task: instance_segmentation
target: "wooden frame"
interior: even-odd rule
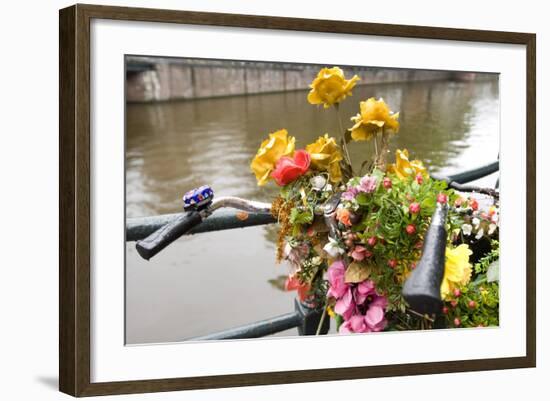
[[[59,19],[60,33],[60,137],[59,214],[60,218],[59,369],[59,387],[61,391],[74,396],[85,396],[273,384],[397,376],[532,367],[536,365],[536,268],[535,264],[536,244],[536,126],[536,34],[410,26],[259,16],[84,5],[76,5],[61,10]],[[90,97],[90,22],[92,18],[204,25],[372,35],[400,37],[517,44],[526,46],[527,94],[526,144],[527,148],[526,282],[526,348],[526,357],[520,357],[346,368],[339,368],[183,378],[90,383]]]

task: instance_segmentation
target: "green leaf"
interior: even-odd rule
[[[310,209],[303,211],[302,211],[294,207],[291,211],[290,218],[289,216],[290,223],[294,225],[299,224],[308,224],[312,222],[313,220],[313,214]]]
[[[362,192],[356,196],[356,202],[361,206],[367,206],[369,202],[369,199],[367,194],[363,192]]]

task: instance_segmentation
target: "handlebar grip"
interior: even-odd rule
[[[194,227],[202,222],[202,217],[198,211],[190,211],[179,216],[171,222],[160,228],[144,239],[136,242],[136,248],[140,256],[145,259],[148,260],[154,256],[162,250]]]
[[[425,236],[422,256],[416,268],[411,273],[403,286],[402,295],[414,311],[424,314],[440,313],[443,305],[441,298],[440,288],[444,273],[446,244],[447,236],[445,225],[447,213],[447,205],[438,204],[438,206],[432,217],[432,220]]]

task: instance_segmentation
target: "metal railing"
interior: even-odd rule
[[[294,311],[286,314],[203,336],[186,339],[186,341],[218,340],[252,338],[267,336],[297,327],[299,335],[313,335],[317,333],[321,318],[321,311],[308,305],[296,299],[294,303]],[[217,210],[213,214],[184,235],[189,235],[208,232],[270,224],[275,223],[276,219],[269,213],[245,212],[237,210]],[[127,219],[126,230],[126,241],[137,241],[145,238],[173,220],[181,214],[167,214],[155,216]],[[463,185],[499,171],[499,162],[496,161],[482,166],[455,174],[446,176],[433,174],[433,178],[446,181],[449,186],[460,191],[479,191],[478,187]],[[326,334],[330,328],[330,319],[324,319],[319,334]]]

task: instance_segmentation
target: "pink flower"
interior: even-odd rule
[[[351,201],[351,200],[355,199],[356,195],[360,192],[359,191],[356,187],[350,187],[352,188],[348,188],[344,193],[343,192],[341,198],[345,200]]]
[[[349,320],[353,313],[355,309],[356,305],[353,299],[352,289],[348,287],[346,292],[336,303],[334,309],[335,312],[342,316],[345,320]]]
[[[357,285],[355,289],[355,300],[357,304],[362,304],[366,301],[368,296],[376,295],[375,286],[373,280],[365,280]]]
[[[304,150],[297,150],[294,155],[294,158],[288,157],[282,157],[277,161],[275,169],[271,175],[279,186],[285,186],[307,172],[310,165],[311,159],[309,153]]]
[[[409,212],[412,214],[416,214],[420,212],[420,204],[416,202],[414,202],[409,205]]]
[[[442,204],[447,203],[447,195],[443,193],[439,193],[437,196],[437,202]]]
[[[416,233],[416,227],[412,224],[410,224],[406,226],[406,231],[408,235],[412,235]]]
[[[360,314],[354,315],[340,326],[339,333],[345,334],[346,333],[363,333],[371,331],[365,322],[365,317]]]
[[[357,187],[360,192],[371,193],[375,191],[377,185],[377,181],[376,177],[367,175],[362,178],[361,178],[359,186]]]
[[[385,314],[383,308],[379,306],[371,304],[368,309],[365,316],[365,322],[369,329],[375,332],[382,331],[386,326],[387,322],[385,318]]]
[[[390,178],[386,177],[383,180],[383,185],[385,189],[391,189],[392,187],[392,182]]]
[[[423,177],[421,173],[418,173],[415,178],[417,183],[420,185],[422,185],[423,181]]]
[[[371,253],[363,246],[357,244],[351,253],[351,257],[356,261],[360,261],[364,260],[367,256],[367,252]]]
[[[349,284],[345,283],[345,272],[346,268],[342,260],[338,260],[333,262],[327,270],[326,277],[329,283],[329,288],[327,292],[327,296],[331,296],[337,299],[343,297],[349,288]]]

